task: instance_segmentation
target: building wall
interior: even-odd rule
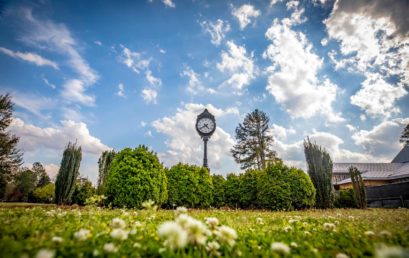
[[[378,186],[388,184],[389,182],[385,180],[367,180],[369,181],[364,180],[364,185],[367,186]],[[345,183],[347,184],[339,185],[339,189],[349,189],[353,188],[352,183]]]

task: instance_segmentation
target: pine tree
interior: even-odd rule
[[[31,169],[35,174],[36,175],[37,187],[41,187],[46,185],[50,183],[50,178],[46,172],[45,168],[43,166],[40,162],[34,162]]]
[[[22,153],[17,149],[17,145],[19,138],[11,133],[6,131],[12,121],[13,104],[11,98],[9,94],[4,95],[0,95],[0,199],[3,199],[7,183],[10,179],[10,177],[13,171],[17,171],[18,167],[22,164]]]
[[[349,169],[349,172],[351,179],[356,202],[359,208],[363,209],[367,208],[366,194],[366,190],[364,184],[361,174],[361,172],[355,167],[351,166]]]
[[[243,124],[239,124],[235,131],[236,135],[237,144],[232,147],[231,152],[236,162],[240,164],[242,169],[246,169],[250,168],[257,169],[264,169],[270,164],[274,163],[279,160],[276,156],[276,152],[271,148],[274,141],[273,137],[268,134],[269,122],[268,116],[262,111],[256,109],[251,113],[246,115]]]
[[[109,150],[111,151],[104,151],[98,161],[99,169],[99,174],[97,188],[99,193],[102,193],[105,184],[105,180],[107,176],[111,163],[114,158],[116,153],[115,152],[114,150]]]
[[[318,208],[331,208],[333,205],[333,187],[331,182],[332,174],[332,170],[333,166],[331,158],[327,151],[320,146],[314,143],[311,143],[308,137],[304,142],[304,148],[306,159],[308,166],[308,173],[316,189],[316,204]]]
[[[401,143],[405,143],[405,145],[409,145],[409,123],[404,129],[401,135],[400,140]]]
[[[55,200],[57,205],[66,204],[70,204],[72,195],[75,189],[75,184],[79,173],[79,169],[82,156],[81,147],[76,145],[69,142],[67,146],[64,151],[63,156],[58,174],[56,179],[55,186]]]

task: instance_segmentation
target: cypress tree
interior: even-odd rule
[[[316,204],[318,208],[331,208],[333,205],[333,187],[331,181],[333,164],[330,156],[327,151],[320,146],[314,143],[311,143],[309,137],[304,142],[304,147],[305,155],[308,166],[308,173],[316,189]]]
[[[363,209],[367,208],[366,193],[364,183],[362,178],[361,173],[356,167],[351,166],[349,169],[349,172],[351,179],[353,187],[354,194],[357,205],[359,208]]]
[[[114,150],[110,150],[110,151],[103,151],[98,161],[99,169],[99,175],[98,179],[97,188],[98,193],[103,193],[103,189],[105,184],[105,180],[107,176],[111,163],[114,158],[116,153],[115,152]]]
[[[81,147],[76,145],[69,142],[64,151],[63,156],[58,174],[56,179],[55,186],[55,200],[57,205],[66,204],[70,204],[72,195],[75,189],[75,185],[77,177],[79,173],[79,169],[82,156]]]

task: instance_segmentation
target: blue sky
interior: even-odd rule
[[[15,103],[15,118],[10,130],[21,138],[19,146],[25,153],[24,158],[26,165],[40,160],[51,174],[55,176],[65,144],[75,140],[83,147],[83,159],[80,172],[95,182],[97,177],[97,159],[102,151],[111,148],[115,150],[145,144],[157,153],[167,167],[180,161],[200,165],[202,161],[202,143],[194,128],[195,117],[206,107],[216,116],[218,128],[209,143],[209,163],[213,173],[241,172],[228,151],[234,143],[234,129],[246,114],[257,108],[266,112],[270,118],[270,132],[275,138],[274,148],[287,164],[305,168],[302,140],[308,136],[328,149],[334,161],[389,162],[401,147],[398,140],[403,127],[408,123],[409,99],[408,95],[409,79],[409,25],[404,12],[409,6],[408,1],[391,1],[386,6],[384,1],[279,1],[199,1],[155,0],[151,1],[99,1],[97,5],[91,1],[5,1],[0,3],[0,91],[11,94]]]

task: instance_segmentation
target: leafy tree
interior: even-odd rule
[[[254,168],[255,169],[262,169],[266,168],[268,164],[271,164],[277,161],[276,152],[272,150],[273,138],[268,132],[269,117],[262,111],[256,109],[251,113],[246,115],[243,124],[239,124],[235,131],[236,135],[237,144],[232,147],[231,152],[236,162],[239,163],[242,169]]]
[[[76,180],[76,184],[74,192],[72,196],[72,203],[75,204],[82,205],[82,206],[86,204],[86,200],[95,194],[95,189],[92,184],[92,182],[88,179],[83,177]]]
[[[308,137],[304,142],[304,150],[308,167],[308,173],[315,187],[316,191],[316,204],[318,208],[331,208],[333,205],[333,187],[331,181],[333,164],[330,156],[327,151],[320,146],[316,144],[311,142]]]
[[[226,180],[224,178],[222,175],[212,175],[213,193],[213,199],[212,206],[215,207],[219,208],[225,205],[224,199],[225,199],[224,185]]]
[[[9,94],[4,95],[0,95],[0,199],[3,199],[7,183],[10,179],[12,172],[17,170],[17,169],[22,163],[22,155],[21,151],[17,149],[17,145],[19,138],[11,133],[6,131],[12,121],[13,104],[11,98]]]
[[[344,190],[339,190],[337,194],[335,196],[334,206],[337,208],[357,208],[357,204],[355,198],[354,192],[353,189],[342,189]]]
[[[401,143],[405,143],[405,145],[409,145],[409,123],[404,129],[401,135],[400,140]]]
[[[362,209],[363,209],[367,208],[366,191],[364,183],[362,178],[361,173],[356,167],[351,166],[349,169],[349,172],[353,187],[353,190],[356,202],[358,207]]]
[[[115,156],[115,151],[113,150],[109,150],[111,151],[104,151],[98,161],[99,169],[99,174],[97,186],[97,189],[99,193],[103,193],[103,189],[105,184],[105,182],[111,163]]]
[[[31,194],[34,190],[36,188],[37,180],[36,174],[31,170],[27,168],[22,168],[15,176],[14,180],[15,182],[15,195],[19,196],[19,200],[24,202],[28,202]]]
[[[126,148],[115,155],[108,172],[105,184],[105,192],[107,199],[107,203],[117,207],[133,207],[140,208],[143,201],[151,200],[160,205],[167,200],[167,180],[165,170],[163,166],[160,162],[156,154],[148,150],[148,148],[142,145],[134,149]]]
[[[168,188],[168,206],[172,207],[175,206],[182,206],[194,208],[202,207],[203,208],[210,207],[213,196],[213,188],[212,179],[207,168],[198,166],[179,163],[167,170]]]
[[[72,195],[75,189],[75,185],[79,172],[80,163],[82,158],[82,154],[81,147],[76,145],[69,142],[64,151],[63,156],[58,174],[56,179],[55,186],[55,201],[57,205],[66,204],[70,204]]]
[[[258,170],[249,170],[239,176],[240,180],[240,197],[239,199],[240,207],[245,208],[257,208],[257,183],[258,179],[260,176],[260,171]]]
[[[33,196],[35,201],[41,203],[52,203],[54,202],[55,192],[55,186],[53,183],[49,183],[43,186],[39,187],[37,187],[33,192]]]
[[[225,202],[228,206],[235,208],[240,208],[240,200],[241,191],[240,187],[241,183],[240,182],[240,176],[237,175],[233,173],[231,173],[227,175],[226,180],[224,184]]]
[[[37,187],[41,187],[46,185],[50,183],[50,178],[46,172],[45,168],[43,166],[40,162],[35,162],[34,164],[33,162],[32,168],[31,170],[33,171],[37,178]]]

